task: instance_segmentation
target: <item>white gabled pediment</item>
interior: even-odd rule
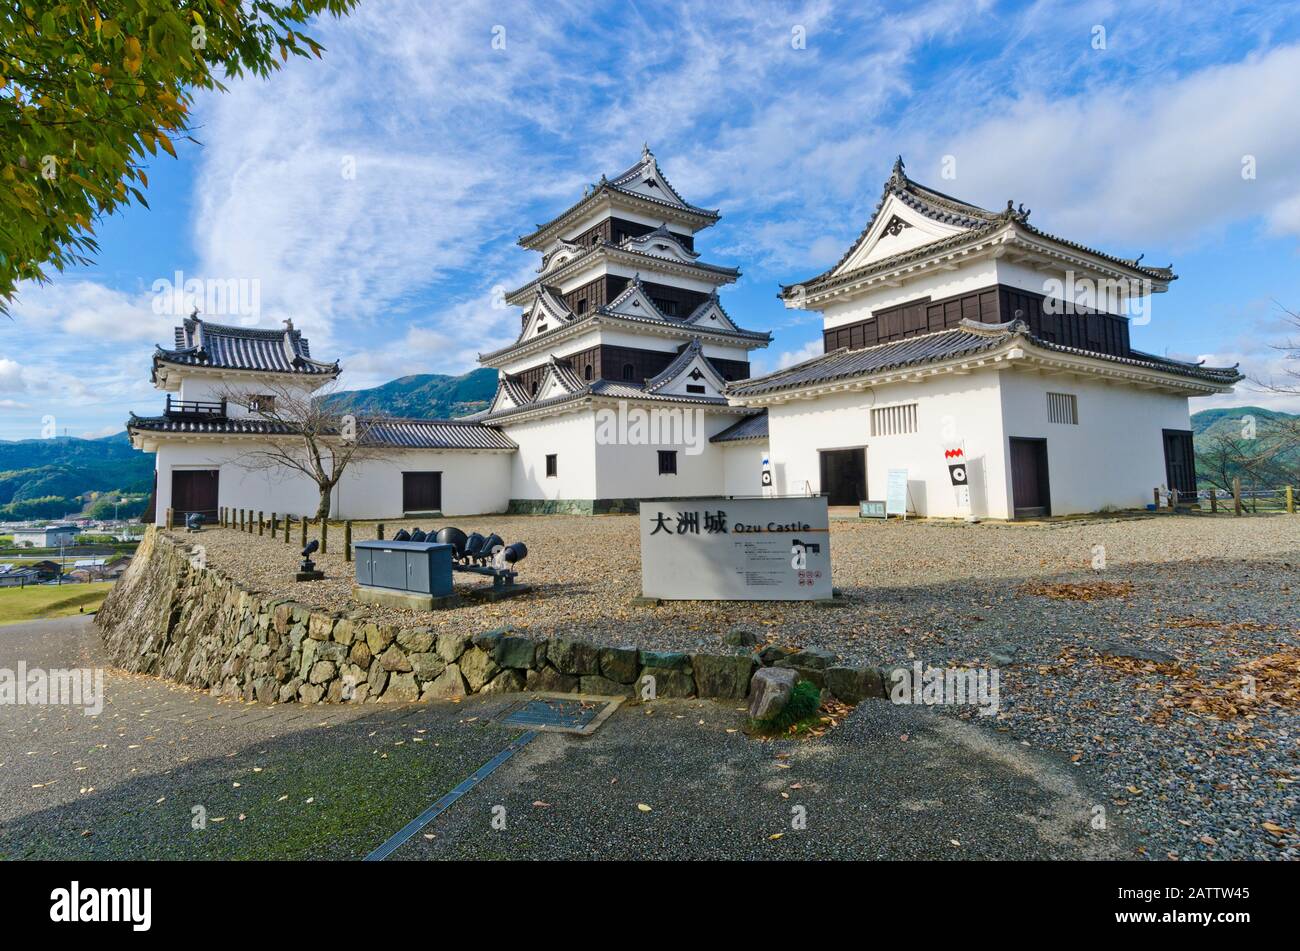
[[[735,332],[742,332],[722,307],[716,293],[687,317],[685,323],[703,329],[717,329]]]
[[[607,313],[638,318],[668,320],[658,309],[648,295],[637,276],[620,295],[603,308]]]
[[[519,343],[547,332],[574,318],[572,312],[546,288],[541,288],[530,306]]]
[[[858,245],[834,271],[835,275],[844,274],[883,259],[941,240],[970,229],[957,225],[937,221],[908,206],[894,194],[889,194]]]
[[[665,227],[661,227],[641,236],[626,239],[622,245],[628,249],[689,264],[694,262],[700,256],[689,250]]]
[[[547,372],[540,383],[534,402],[571,394],[583,389],[583,384],[568,365],[561,363],[552,355],[549,360]]]
[[[538,270],[538,274],[545,274],[561,268],[589,249],[583,246],[560,238],[556,247],[543,256],[542,263]]]
[[[512,391],[517,390],[517,386],[511,385],[505,378],[499,378],[498,387],[489,409],[489,413],[495,413],[518,407],[523,403],[517,398],[518,394]]]
[[[703,354],[701,343],[698,338],[691,342],[666,369],[647,383],[647,392],[663,395],[675,395],[701,397],[719,397],[724,395],[725,381]]]

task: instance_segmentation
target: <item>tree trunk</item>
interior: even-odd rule
[[[328,485],[322,484],[320,487],[320,497],[316,514],[316,519],[327,519],[330,514],[331,504],[332,484]]]

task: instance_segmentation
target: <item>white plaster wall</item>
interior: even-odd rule
[[[373,518],[396,517],[402,515],[403,472],[441,472],[442,513],[448,516],[486,514],[506,511],[510,495],[513,453],[491,452],[407,450],[381,458],[357,460],[348,467],[334,492],[334,511],[337,518]]]
[[[513,453],[411,451],[395,452],[387,457],[353,461],[333,493],[333,517],[354,519],[396,517],[402,514],[402,471],[442,471],[443,512],[448,515],[477,514],[504,511],[508,503]],[[270,513],[299,515],[316,513],[319,496],[315,481],[287,466],[273,470],[251,469],[242,464],[254,443],[230,443],[205,446],[194,444],[161,444],[156,454],[158,481],[156,504],[158,524],[162,524],[171,501],[171,472],[176,469],[219,469],[218,507],[241,508]]]
[[[994,260],[985,259],[965,264],[952,271],[936,271],[905,282],[899,287],[881,286],[851,300],[830,302],[822,309],[824,330],[868,318],[875,311],[927,297],[937,300],[991,286],[997,282],[997,270]]]
[[[222,376],[196,374],[183,377],[175,400],[206,402],[219,402],[225,393],[275,393],[275,387],[268,385],[266,376],[251,375],[220,377]],[[235,417],[249,415],[245,407],[229,402],[227,408],[228,415]],[[303,386],[303,393],[309,393],[317,387]],[[283,385],[284,377],[275,381]],[[164,409],[160,406],[158,410],[159,415]]]
[[[1191,429],[1188,397],[1145,390],[1119,383],[1110,384],[1067,376],[1045,376],[1027,369],[1002,374],[1001,400],[1007,437],[1047,438],[1051,514],[1058,515],[1096,511],[1108,506],[1134,509],[1152,502],[1152,489],[1166,483],[1162,429]],[[1079,425],[1048,423],[1046,395],[1048,391],[1074,394],[1077,398]],[[1009,466],[1010,441],[1004,445],[1004,465]],[[1012,490],[1008,480],[1005,505],[1010,507]]]
[[[671,430],[661,433],[665,438],[653,443],[637,444],[601,444],[595,446],[598,498],[624,499],[633,498],[715,496],[724,494],[724,450],[707,439],[738,421],[737,415],[699,411],[688,429],[678,431],[701,451],[692,455],[686,441],[673,441]],[[677,454],[677,475],[660,475],[658,469],[658,450],[675,450]]]
[[[762,495],[763,489],[761,478],[763,457],[768,451],[767,442],[743,442],[731,444],[722,444],[721,451],[724,476],[723,495],[756,496]]]
[[[961,376],[938,376],[923,383],[897,383],[859,392],[833,394],[814,400],[799,400],[769,406],[769,435],[775,483],[778,493],[800,495],[809,487],[814,494],[821,492],[819,450],[867,448],[867,495],[873,500],[885,499],[888,469],[908,468],[911,508],[916,514],[945,517],[959,515],[943,451],[945,442],[963,440],[970,460],[972,509],[975,515],[1002,518],[1009,517],[1004,489],[1006,466],[997,370],[984,370]],[[917,402],[917,433],[875,437],[871,436],[871,407]]]
[[[272,471],[248,468],[241,464],[255,443],[228,443],[198,444],[181,444],[161,443],[156,453],[157,486],[156,503],[156,522],[161,525],[165,523],[166,509],[171,507],[172,471],[178,469],[219,469],[218,507],[241,508],[264,511],[268,517],[273,512],[298,515],[316,512],[319,496],[315,483],[296,470],[284,467]]]
[[[596,486],[594,415],[589,409],[544,419],[516,424],[504,423],[500,429],[520,446],[519,451],[511,456],[511,474],[509,499],[597,499]],[[557,455],[558,475],[554,477],[546,477],[545,456],[552,453]]]

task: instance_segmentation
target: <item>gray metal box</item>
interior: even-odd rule
[[[357,584],[365,586],[384,588],[441,597],[453,594],[452,571],[452,545],[440,543],[384,541],[375,540],[354,543]]]

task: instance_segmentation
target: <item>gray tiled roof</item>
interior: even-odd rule
[[[750,396],[893,371],[994,350],[1018,336],[1036,348],[1088,357],[1095,360],[1160,371],[1219,384],[1232,384],[1243,378],[1236,368],[1211,367],[1168,359],[1135,351],[1130,357],[1120,357],[1056,344],[1031,335],[1024,324],[979,325],[966,322],[960,327],[854,350],[842,348],[766,376],[730,383],[726,391],[733,397]]]
[[[735,396],[745,396],[876,373],[994,349],[1007,341],[1009,333],[992,334],[961,329],[955,329],[905,339],[856,350],[842,348],[765,376],[734,382],[728,386],[728,394]]]
[[[433,449],[512,450],[517,448],[515,443],[498,430],[480,423],[460,420],[429,420],[394,418],[365,420],[363,431],[366,444],[397,449]],[[127,430],[183,434],[222,435],[292,435],[295,429],[287,423],[254,418],[202,419],[191,420],[166,417],[139,417],[132,414],[127,424]]]
[[[601,379],[584,384],[574,392],[562,394],[542,400],[528,402],[523,405],[501,410],[493,413],[477,414],[475,418],[487,421],[495,421],[519,414],[560,405],[592,397],[705,405],[728,406],[726,398],[688,395],[651,393],[647,391],[644,384],[605,380]]]
[[[175,329],[175,347],[170,349],[159,346],[154,355],[155,371],[159,362],[178,365],[313,375],[338,374],[338,363],[325,363],[311,359],[308,341],[290,325],[283,330],[256,329],[213,324],[191,316]]]
[[[807,294],[854,281],[872,273],[888,271],[903,264],[983,238],[1000,230],[1012,222],[1029,233],[1062,245],[1141,272],[1154,280],[1169,281],[1177,279],[1171,267],[1153,267],[1141,264],[1139,260],[1119,257],[1048,233],[1028,223],[1029,211],[1022,206],[1017,210],[1009,200],[1005,211],[995,212],[957,199],[916,182],[906,176],[900,156],[884,186],[879,200],[865,227],[840,259],[828,270],[806,280],[783,286],[781,296],[786,297],[795,287],[802,287]],[[962,227],[965,231],[902,252],[841,274],[836,273],[863,243],[891,195],[919,213],[937,221]]]
[[[736,423],[710,438],[710,443],[725,443],[768,439],[769,434],[768,425],[768,414],[766,409],[745,417]]]

